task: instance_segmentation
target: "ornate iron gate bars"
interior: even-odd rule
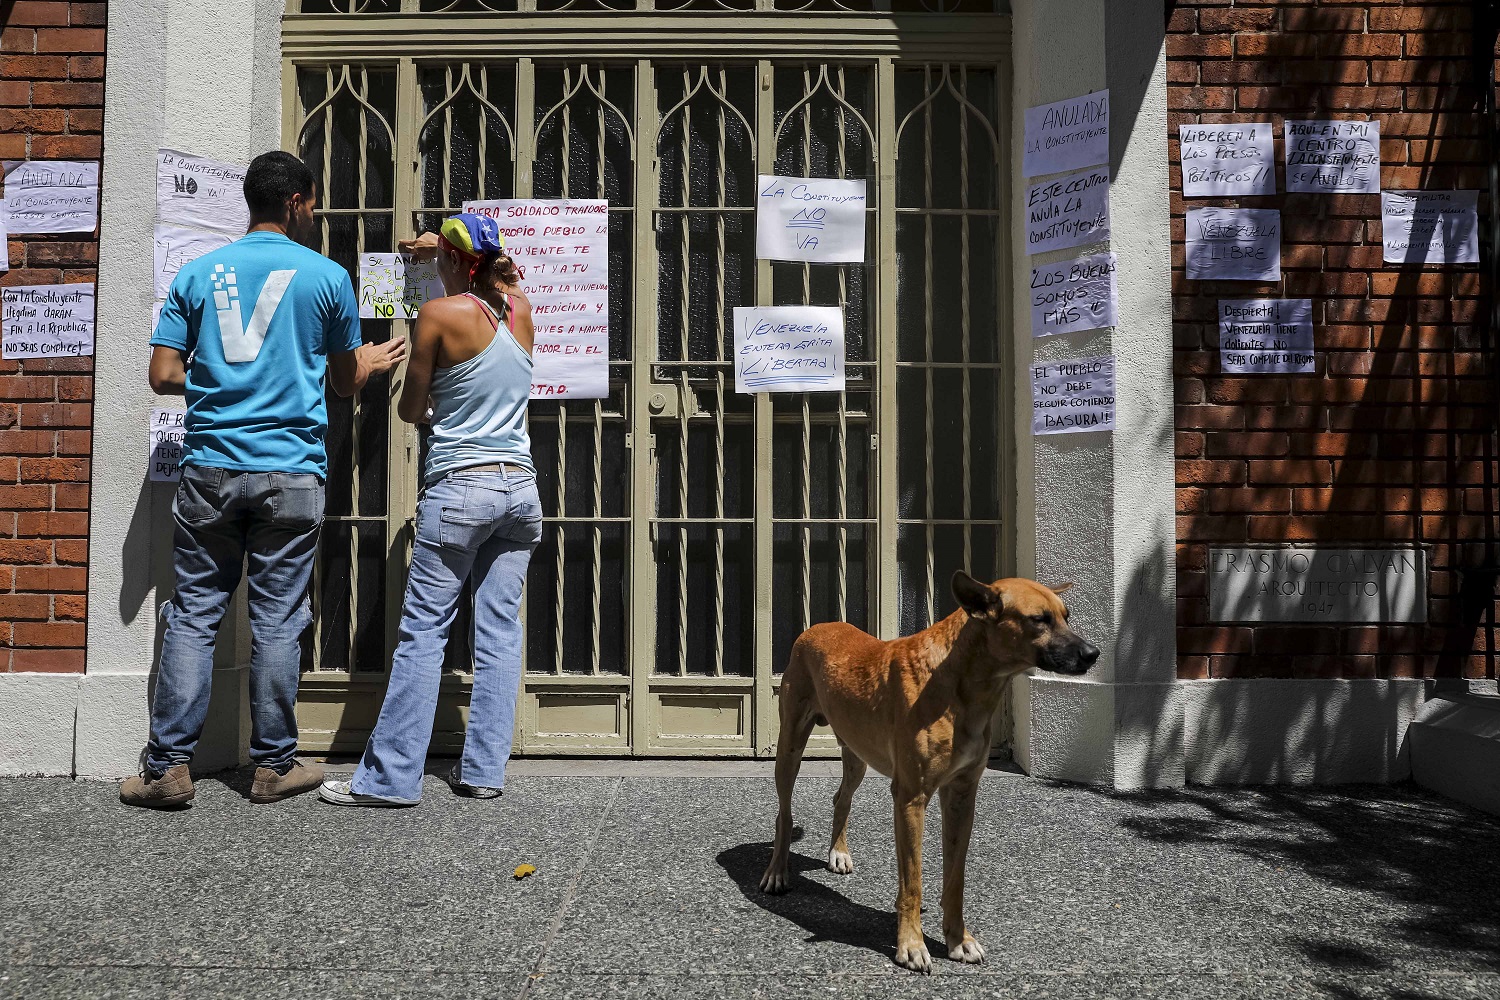
[[[1003,222],[1006,19],[992,16],[824,16],[775,12],[765,3],[743,17],[664,14],[420,16],[406,0],[399,15],[294,14],[285,21],[285,132],[320,173],[323,250],[353,269],[358,252],[388,250],[409,227],[427,227],[471,197],[605,197],[611,202],[611,394],[606,400],[532,404],[531,425],[547,516],[546,537],[533,562],[527,600],[527,661],[517,749],[569,753],[766,754],[774,749],[776,680],[794,635],[811,622],[843,617],[885,635],[921,626],[948,609],[945,576],[957,565],[998,574],[1010,560],[1000,512],[1009,495],[1002,325],[1007,264]],[[396,627],[415,498],[419,442],[388,405],[397,383],[372,387],[333,416],[329,519],[315,597],[318,612],[300,709],[308,745],[357,750],[375,719]],[[851,374],[846,393],[775,397],[734,394],[731,317],[734,306],[795,302],[844,306]],[[868,265],[819,268],[754,260],[753,207],[757,172],[867,178],[870,189]],[[450,746],[463,730],[468,648],[456,630],[437,733]]]

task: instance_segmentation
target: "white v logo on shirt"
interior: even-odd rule
[[[224,358],[229,363],[242,363],[254,361],[258,356],[273,317],[296,271],[292,270],[279,270],[270,272],[260,293],[247,326],[243,321],[235,272],[231,265],[226,272],[223,265],[219,265],[212,276],[215,288],[214,296]]]

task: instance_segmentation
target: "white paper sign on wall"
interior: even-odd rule
[[[1380,123],[1376,121],[1303,121],[1285,120],[1284,137],[1286,161],[1286,187],[1288,192],[1337,193],[1377,193],[1380,189]]]
[[[1110,236],[1109,203],[1109,172],[1107,167],[1097,167],[1032,185],[1027,192],[1027,252],[1031,254],[1106,241]]]
[[[69,357],[91,356],[94,352],[95,286],[90,283],[31,286],[14,286],[0,289],[0,356],[6,359]]]
[[[180,479],[180,463],[183,457],[185,434],[185,411],[166,409],[151,409],[148,439],[148,464],[150,481],[171,482]]]
[[[1221,367],[1224,372],[1243,374],[1268,373],[1306,373],[1316,371],[1310,299],[1219,300],[1219,339]]]
[[[1383,260],[1390,263],[1444,264],[1478,262],[1478,190],[1452,191],[1381,191]]]
[[[734,340],[736,391],[743,393],[844,391],[846,376],[843,312],[839,307],[805,306],[771,306],[767,307],[735,307],[734,312]]]
[[[1280,280],[1280,211],[1272,209],[1202,208],[1188,210],[1186,214],[1186,278],[1194,280],[1242,280],[1272,282]]]
[[[1273,127],[1271,123],[1180,124],[1179,131],[1183,197],[1209,197],[1276,194],[1276,188]]]
[[[608,395],[609,274],[609,218],[607,201],[574,199],[508,199],[466,202],[462,210],[495,218],[504,233],[506,252],[523,272],[522,286],[531,302],[536,345],[576,345],[577,352],[547,350],[533,353],[532,399],[600,398]]]
[[[90,161],[3,161],[5,178],[4,195],[0,202],[0,211],[10,234],[92,233],[98,226],[99,163]]]
[[[248,227],[248,208],[244,199],[243,184],[248,168],[171,149],[159,149],[157,157],[157,221],[209,230],[237,237],[244,234]]]
[[[1116,257],[1114,253],[1104,253],[1031,268],[1031,311],[1033,336],[1038,337],[1115,326],[1117,321]]]
[[[865,260],[866,181],[862,180],[842,180],[759,175],[756,214],[758,258],[785,261],[836,263],[859,263]]]
[[[154,233],[155,296],[159,299],[166,299],[172,282],[183,267],[207,253],[227,245],[232,241],[228,235],[170,225],[157,224]]]
[[[1033,400],[1033,433],[1037,435],[1113,431],[1115,412],[1115,359],[1113,355],[1101,355],[1050,362],[1033,362],[1031,368]]]
[[[1026,109],[1025,116],[1023,171],[1029,177],[1107,163],[1109,152],[1109,99],[1107,89],[1090,94]]]
[[[410,254],[392,253],[365,253],[359,257],[359,281],[358,304],[360,318],[385,319],[412,319],[427,301],[445,296],[445,292],[438,276],[435,258],[415,262]]]

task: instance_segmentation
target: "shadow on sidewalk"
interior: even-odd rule
[[[825,863],[793,851],[789,855],[789,868],[792,878],[790,891],[780,896],[760,891],[759,882],[771,859],[772,845],[769,841],[730,847],[717,855],[716,860],[735,883],[745,898],[770,913],[793,922],[807,932],[806,943],[827,941],[868,950],[892,960],[895,954],[896,922],[894,910],[876,909],[857,902],[822,884],[804,876],[807,872],[824,869]],[[937,957],[946,953],[945,945],[924,934],[929,951]]]

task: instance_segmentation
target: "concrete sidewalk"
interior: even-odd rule
[[[0,779],[0,996],[308,1000],[343,998],[678,998],[1279,997],[1500,997],[1500,822],[1408,788],[1208,790],[1126,797],[995,772],[984,784],[969,868],[969,922],[989,955],[979,968],[947,962],[940,936],[938,814],[928,812],[926,925],[937,974],[923,978],[893,966],[895,874],[887,783],[873,773],[856,798],[850,841],[858,871],[842,877],[823,870],[835,779],[819,764],[798,783],[798,821],[808,832],[794,850],[795,889],[784,897],[764,897],[755,886],[768,858],[775,792],[764,765],[589,765],[518,762],[501,801],[460,800],[429,776],[422,805],[410,810],[341,810],[308,797],[268,807],[248,803],[248,774],[204,777],[191,810],[162,814],[120,807],[112,785],[53,779]],[[522,882],[511,875],[522,862],[538,869]]]

